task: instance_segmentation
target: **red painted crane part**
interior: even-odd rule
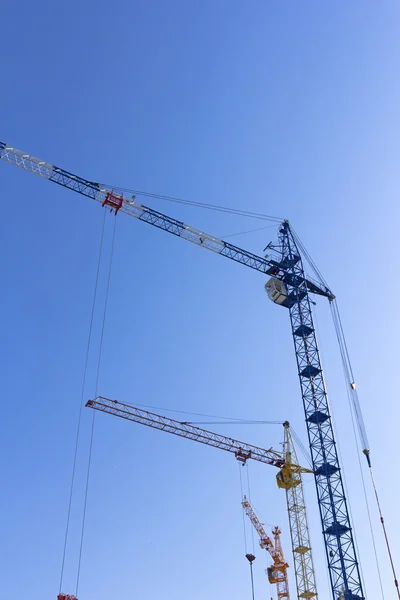
[[[77,596],[61,593],[60,593],[57,598],[57,600],[79,600],[75,597]]]

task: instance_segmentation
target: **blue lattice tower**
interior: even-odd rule
[[[364,598],[359,568],[340,468],[330,413],[327,394],[313,321],[310,301],[301,258],[288,222],[284,222],[279,231],[281,261],[278,272],[284,272],[283,280],[286,286],[287,296],[285,300],[278,302],[289,309],[300,383],[316,485],[317,494],[333,596],[333,600],[360,600]]]

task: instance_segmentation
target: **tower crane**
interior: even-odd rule
[[[285,489],[294,562],[297,593],[299,599],[306,599],[317,598],[317,589],[311,547],[303,485],[301,471],[293,467],[299,464],[297,455],[290,430],[290,424],[286,420],[284,424],[284,435],[283,452],[285,460],[285,464],[276,476],[278,487]]]
[[[260,539],[259,541],[260,547],[269,553],[273,561],[273,565],[267,569],[267,573],[269,582],[277,585],[277,594],[278,600],[285,598],[290,599],[287,571],[289,565],[285,560],[281,543],[280,536],[281,532],[279,528],[275,527],[272,532],[274,539],[274,544],[267,534],[263,525],[258,518],[249,500],[244,496],[242,504],[244,510],[258,534]]]
[[[301,475],[303,473],[312,473],[312,471],[299,465],[293,443],[290,435],[288,422],[284,423],[285,435],[284,452],[277,452],[271,448],[267,450],[212,432],[203,429],[186,422],[182,422],[117,401],[102,397],[98,397],[94,400],[90,400],[85,404],[90,408],[182,437],[233,453],[238,461],[244,464],[250,459],[265,463],[280,468],[277,477],[278,487],[286,489],[286,497],[292,544],[292,550],[296,568],[296,577],[297,595],[299,599],[309,599],[317,597],[317,593],[307,519]],[[257,518],[247,499],[243,506],[260,535],[262,526],[260,522],[260,528],[256,527]],[[281,546],[277,537],[273,559]],[[282,566],[284,561],[282,557]]]
[[[85,179],[4,143],[0,141],[0,159],[95,200],[117,214],[121,212],[260,272],[269,278],[265,285],[269,298],[275,303],[287,309],[289,313],[301,392],[312,462],[324,542],[333,600],[337,600],[342,596],[343,600],[364,600],[364,595],[352,528],[334,434],[327,393],[311,310],[311,294],[322,296],[331,302],[336,298],[323,280],[317,282],[306,276],[299,246],[289,221],[283,221],[278,228],[278,241],[268,245],[271,255],[264,258],[192,227],[176,219],[147,207],[103,185]]]

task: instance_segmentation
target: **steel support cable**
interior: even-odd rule
[[[283,421],[270,421],[248,420],[235,420],[231,421],[184,421],[189,425],[219,425],[283,425]]]
[[[362,483],[364,495],[365,504],[366,506],[373,548],[380,586],[382,599],[384,600],[384,592],[379,563],[375,539],[369,505],[365,482],[361,461],[358,438],[356,434],[356,428],[354,414],[354,410],[349,392],[347,388],[347,395],[351,417],[352,423],[353,433],[357,449],[357,456],[359,468],[361,476]]]
[[[226,235],[222,235],[218,237],[224,240],[227,238],[233,237],[250,233],[252,233],[272,228],[276,228],[276,224],[275,223],[272,225],[266,226],[250,230],[243,231],[236,233]]]
[[[321,284],[322,284],[328,289],[330,288],[322,275],[316,264],[309,253],[298,235],[291,224],[290,229],[297,245],[299,246],[306,259],[309,263],[311,267]]]
[[[81,532],[80,545],[75,595],[78,596],[81,567],[83,547],[86,520],[88,495],[92,457],[95,420],[95,411],[93,411],[91,429],[91,435],[90,440],[88,462],[86,479],[84,503]],[[115,214],[110,258],[104,307],[101,333],[97,368],[95,388],[95,398],[98,394],[98,386],[101,362],[105,325],[108,301],[114,250],[115,243],[116,225],[117,220]]]
[[[100,240],[99,254],[95,282],[92,306],[85,359],[79,408],[78,419],[74,454],[70,490],[67,515],[61,570],[60,576],[59,593],[61,593],[62,587],[67,547],[71,512],[72,502],[75,480],[76,466],[81,424],[82,412],[84,404],[83,400],[86,381],[89,354],[92,334],[95,308],[96,303],[98,286],[100,269],[103,246],[106,214],[106,210],[104,212]]]
[[[364,446],[363,451],[367,459],[372,482],[381,522],[384,534],[387,549],[394,578],[394,582],[399,599],[400,593],[389,542],[380,505],[378,494],[373,476],[369,453],[370,451],[360,405],[355,387],[354,377],[341,320],[336,300],[331,303],[331,308],[342,357],[344,371],[348,378],[352,392],[351,397],[351,402],[356,417],[362,444]],[[371,531],[375,549],[375,542],[371,524]],[[367,509],[369,514],[368,503],[367,503]]]
[[[301,439],[292,426],[291,424],[290,426],[290,430],[293,437],[295,441],[295,447],[300,449],[300,450],[305,458],[311,471],[313,467],[311,457],[309,452],[303,443]]]
[[[394,565],[391,552],[390,546],[382,513],[381,509],[378,494],[373,476],[372,469],[370,466],[370,473],[374,491],[379,512],[380,518],[384,534],[386,544],[391,566],[392,571],[394,579],[394,584],[396,588],[398,598],[400,599],[400,595],[399,586]]]
[[[247,479],[248,493],[250,504],[252,504],[251,494],[250,483],[249,470],[249,466],[246,462]],[[252,544],[253,554],[255,554],[255,548],[254,533],[254,529],[255,528],[251,527],[251,532]]]
[[[353,372],[349,354],[338,307],[336,300],[333,300],[330,304],[333,320],[342,358],[343,365],[348,381],[347,380],[348,385],[351,390],[351,399],[356,417],[360,437],[363,448],[363,452],[366,456],[369,467],[370,465],[369,444],[358,395],[355,384]]]
[[[135,406],[149,409],[160,410],[167,412],[171,412],[195,416],[198,416],[216,419],[225,419],[219,424],[230,424],[228,423],[237,424],[277,424],[282,425],[284,421],[261,421],[255,420],[249,421],[245,419],[239,418],[230,417],[218,415],[212,415],[208,414],[191,412],[182,410],[173,409],[151,405],[143,404],[139,403]],[[218,422],[212,421],[208,422],[201,422],[204,424],[208,423],[211,424],[215,424]],[[194,421],[192,422],[186,422],[189,424],[200,424]]]
[[[342,362],[343,371],[353,430],[357,451],[357,456],[364,494],[364,499],[368,517],[372,542],[380,586],[382,599],[384,594],[379,563],[377,552],[375,539],[367,494],[363,472],[360,457],[358,438],[356,434],[355,419],[357,420],[361,441],[365,444],[366,440],[366,433],[363,437],[359,419],[360,408],[358,412],[350,390],[354,391],[351,385],[354,381],[354,377],[350,361],[341,321],[336,300],[330,303],[333,320],[338,341]]]
[[[246,217],[255,218],[261,220],[267,220],[275,223],[279,223],[283,221],[282,217],[273,216],[255,212],[218,205],[196,201],[192,201],[177,197],[143,191],[117,186],[113,186],[109,184],[103,184],[106,188],[111,189],[116,192],[134,194],[139,196],[153,198],[190,206],[200,208],[233,214]]]
[[[332,404],[328,398],[328,403],[330,411],[332,418],[332,429],[333,429],[336,441],[336,445],[341,466],[345,464],[341,450],[338,433],[335,425],[334,424],[336,420],[332,406]],[[354,524],[354,520],[351,502],[350,501],[349,489],[348,487],[346,474],[342,467],[341,471],[343,480],[343,485],[346,497],[346,505],[347,503],[350,518],[350,522]],[[361,563],[358,563],[362,585],[363,589],[366,590],[365,580]],[[355,534],[354,525],[353,526],[353,537],[357,555],[360,556],[360,553],[357,538]]]

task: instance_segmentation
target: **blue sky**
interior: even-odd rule
[[[397,2],[338,2],[194,1],[101,2],[71,0],[67,3],[9,3],[2,8],[1,140],[92,180],[289,218],[338,298],[369,435],[376,478],[396,564],[400,555],[396,501],[399,488],[396,470],[399,409],[397,400],[398,342],[398,180],[400,125],[400,54],[398,43],[400,8]],[[5,491],[0,501],[2,587],[3,597],[57,598],[73,452],[103,212],[96,203],[5,164],[0,164],[2,279],[3,448],[2,473]],[[269,420],[288,419],[305,442],[305,432],[287,311],[268,303],[263,276],[119,215],[98,392],[125,401],[185,411]],[[79,600],[137,597],[175,599],[250,598],[248,566],[245,562],[238,467],[230,456],[102,415],[96,421]],[[380,597],[350,418],[328,306],[321,299],[316,306],[321,350],[334,412],[368,597]],[[91,417],[84,409],[63,591],[74,592]],[[264,522],[281,525],[287,557],[291,548],[284,499],[267,466],[249,465],[252,498]],[[216,235],[225,236],[261,226],[257,221],[146,199],[151,206]],[[306,484],[320,598],[330,597],[312,481]],[[280,447],[281,427],[228,426],[218,430],[260,445]],[[107,265],[103,262],[85,397],[93,397]],[[370,504],[385,592],[388,597],[394,592],[374,504]],[[260,254],[276,231],[272,229],[231,238],[234,243]],[[270,592],[263,570],[268,561],[256,547],[255,579],[259,598]],[[105,241],[108,257],[113,223],[107,216]]]

